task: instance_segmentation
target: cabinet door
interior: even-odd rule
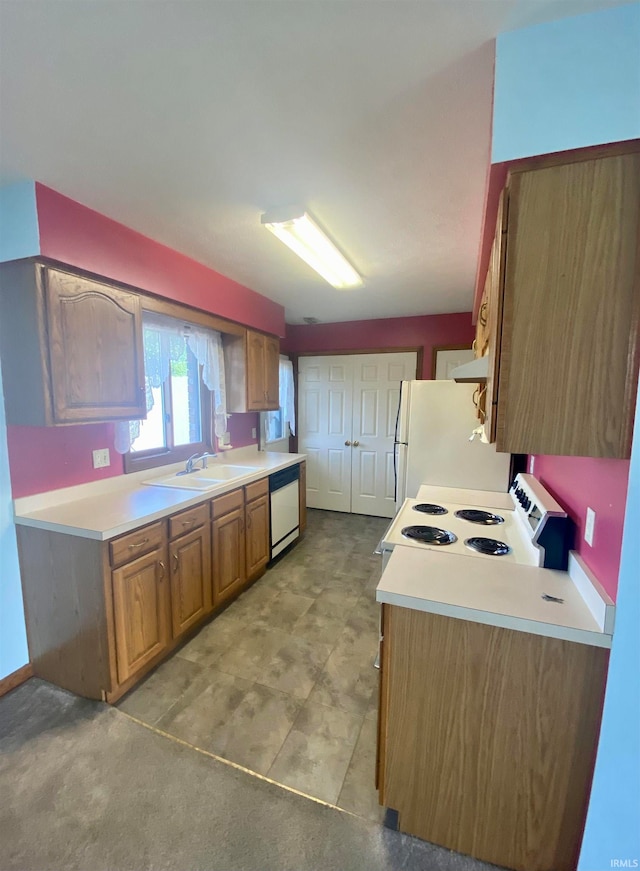
[[[299,526],[300,536],[306,528],[307,522],[306,488],[306,462],[304,461],[300,463],[299,488]]]
[[[163,546],[119,568],[112,571],[113,595],[118,679],[121,684],[132,676],[166,648],[169,642],[169,606],[166,573],[166,550]]]
[[[209,524],[175,540],[170,543],[170,575],[173,637],[177,637],[197,623],[212,610],[211,542]]]
[[[488,311],[492,273],[491,268],[488,268],[483,294],[476,324],[476,333],[473,348],[476,357],[482,357],[487,353],[489,337],[488,318]]]
[[[142,418],[146,416],[141,311],[141,302],[137,295],[67,273],[43,267],[44,276],[53,416],[55,423]]]
[[[506,243],[506,235],[509,203],[508,192],[504,189],[500,198],[494,238],[485,290],[487,295],[486,324],[486,353],[488,357],[488,373],[485,388],[482,394],[482,408],[484,416],[484,427],[488,440],[493,443],[496,439],[498,394],[500,370],[504,291],[504,278]]]
[[[262,574],[268,562],[270,553],[269,540],[269,497],[265,495],[248,503],[245,508],[246,522],[246,573],[248,579],[252,579]]]
[[[266,406],[266,375],[264,361],[264,346],[265,335],[251,331],[247,331],[247,410],[264,410]]]
[[[212,521],[213,535],[212,547],[213,561],[213,602],[215,606],[236,595],[242,588],[246,580],[245,559],[245,538],[244,507],[234,510]]]
[[[497,450],[513,452],[620,458],[629,457],[638,371],[637,327],[640,309],[640,153],[628,153],[514,173],[510,179],[508,228],[498,405]]]
[[[266,410],[277,410],[279,407],[279,360],[280,352],[278,339],[270,336],[264,336],[264,364],[266,395]]]

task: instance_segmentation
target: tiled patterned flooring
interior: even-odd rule
[[[234,603],[118,704],[120,709],[164,731],[279,782],[372,820],[382,819],[374,784],[377,690],[377,672],[373,666],[378,644],[378,607],[374,593],[380,572],[380,559],[372,553],[389,520],[310,509],[305,537]]]

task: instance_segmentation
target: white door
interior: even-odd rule
[[[416,378],[416,352],[362,355],[343,355],[299,358],[299,450],[307,455],[307,505],[311,507],[386,517],[392,517],[394,513],[393,445],[400,381]]]
[[[352,358],[347,356],[322,356],[318,357],[303,357],[299,358],[298,431],[299,451],[307,455],[307,507],[349,512],[351,500],[351,457],[352,395],[353,385]]]

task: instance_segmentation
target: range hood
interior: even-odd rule
[[[457,382],[466,383],[473,383],[484,382],[487,380],[489,365],[489,359],[487,354],[483,356],[476,358],[472,361],[461,365],[452,370],[450,377]]]

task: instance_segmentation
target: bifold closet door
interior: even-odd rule
[[[390,517],[394,514],[393,460],[393,442],[400,381],[415,378],[416,370],[416,352],[400,352],[385,354],[337,355],[299,358],[298,399],[299,450],[307,455],[307,507]]]
[[[393,444],[401,381],[415,378],[416,352],[403,352],[384,354],[358,355],[353,358],[353,382],[351,512],[382,517],[393,517],[395,510],[395,497],[393,455]]]
[[[307,507],[347,512],[351,512],[351,432],[352,424],[353,358],[349,356],[299,357],[298,431],[300,452],[307,455]]]

